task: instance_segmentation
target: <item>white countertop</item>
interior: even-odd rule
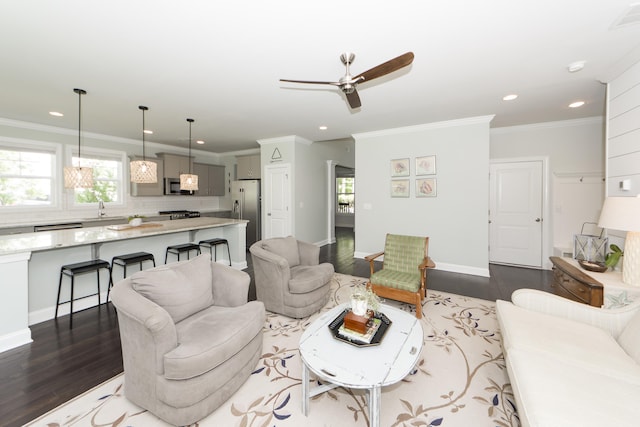
[[[0,236],[0,256],[28,252],[48,250],[59,248],[92,244],[178,232],[241,224],[245,224],[249,221],[226,218],[204,217],[155,222],[159,226],[151,227],[134,227],[124,230],[112,230],[106,226],[26,233]]]

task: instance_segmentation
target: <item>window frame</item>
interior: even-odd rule
[[[118,194],[118,201],[114,202],[104,202],[105,206],[118,207],[122,207],[126,206],[127,189],[126,184],[128,186],[126,169],[128,166],[128,158],[126,153],[120,150],[105,149],[103,148],[82,146],[81,150],[82,160],[89,159],[114,160],[120,163],[117,179],[116,190]],[[68,189],[68,202],[69,208],[74,210],[85,209],[91,207],[97,207],[98,202],[82,203],[77,203],[75,195],[75,189]],[[74,156],[77,156],[78,152],[77,146],[66,145],[65,167],[73,164],[72,160]],[[64,183],[61,181],[61,187],[64,188]]]
[[[16,138],[0,136],[0,149],[12,151],[25,152],[35,152],[53,155],[52,156],[51,174],[50,178],[51,186],[50,190],[51,203],[48,205],[28,205],[6,206],[0,206],[0,213],[23,212],[33,212],[34,208],[40,211],[52,211],[61,209],[62,189],[58,184],[61,174],[59,173],[60,169],[60,160],[62,157],[62,146],[59,144],[36,140]]]

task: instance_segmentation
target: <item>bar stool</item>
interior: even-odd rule
[[[213,238],[211,239],[201,240],[198,245],[201,247],[209,248],[211,254],[211,258],[213,261],[217,261],[217,245],[226,245],[227,250],[228,254],[229,264],[231,267],[231,259],[229,245],[227,239],[221,238]]]
[[[178,261],[180,261],[180,254],[187,252],[187,259],[190,259],[190,252],[194,250],[197,251],[198,256],[201,252],[200,245],[193,243],[187,243],[185,244],[181,244],[168,246],[165,253],[165,265],[167,262],[168,254],[171,253],[177,255]]]
[[[154,268],[156,265],[154,255],[150,253],[146,252],[136,252],[122,255],[114,256],[111,261],[112,283],[113,281],[113,269],[116,265],[123,267],[123,279],[127,277],[127,266],[134,264],[139,264],[140,270],[142,270],[143,262],[148,261],[152,261]],[[109,300],[109,294],[111,286],[110,286],[107,293],[107,303]]]
[[[100,269],[106,269],[109,273],[109,288],[112,284],[110,263],[101,259],[94,259],[94,260],[65,265],[61,266],[57,302],[55,313],[55,317],[57,320],[59,306],[63,304],[70,303],[70,311],[69,328],[72,329],[73,325],[73,305],[74,301],[97,295],[98,297],[98,305],[100,305]],[[76,275],[92,272],[96,271],[97,277],[97,293],[86,295],[78,298],[74,298],[74,280]],[[62,282],[63,276],[67,276],[71,278],[70,299],[66,301],[60,301]]]

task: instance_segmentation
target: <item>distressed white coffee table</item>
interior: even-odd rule
[[[364,389],[368,390],[369,422],[370,427],[378,427],[380,422],[381,387],[396,383],[409,374],[418,361],[423,343],[423,330],[419,321],[414,315],[383,304],[380,309],[392,322],[379,345],[363,347],[358,347],[334,338],[328,326],[348,305],[343,303],[324,314],[313,322],[302,335],[299,348],[303,363],[302,370],[302,411],[306,417],[309,411],[309,399],[316,395],[340,386],[355,389]],[[309,370],[326,384],[310,389],[309,382]]]

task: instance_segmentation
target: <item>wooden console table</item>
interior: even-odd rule
[[[604,288],[603,284],[589,275],[583,270],[569,263],[566,258],[553,256],[549,258],[553,265],[554,282],[552,286],[555,294],[562,296],[569,299],[597,307],[601,307],[604,302]]]

